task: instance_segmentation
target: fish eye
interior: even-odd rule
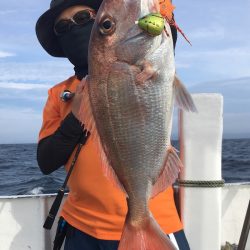
[[[99,29],[101,34],[104,35],[110,35],[114,33],[116,26],[114,21],[111,17],[107,16],[103,18],[102,18],[99,24]]]

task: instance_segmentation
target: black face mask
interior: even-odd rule
[[[68,59],[75,67],[74,69],[76,74],[79,79],[82,79],[88,72],[88,48],[91,31],[95,20],[91,20],[91,21],[84,25],[76,25],[72,26],[70,30],[62,35],[58,36],[58,40],[65,55]]]

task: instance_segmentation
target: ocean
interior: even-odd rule
[[[65,172],[63,167],[51,174],[46,176],[41,173],[36,161],[36,156],[37,144],[0,144],[0,196],[14,195],[18,195],[55,193],[61,186],[65,177]],[[250,182],[250,139],[227,139],[223,141],[222,164],[222,175],[226,183],[241,182]],[[173,144],[178,148],[178,142],[174,140]]]

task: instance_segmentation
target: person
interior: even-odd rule
[[[38,20],[36,26],[36,34],[41,45],[51,56],[67,58],[74,66],[75,75],[56,85],[48,90],[48,98],[43,111],[43,121],[39,136],[37,151],[37,159],[39,167],[44,174],[49,174],[64,165],[68,171],[79,142],[85,135],[84,127],[77,117],[82,96],[81,93],[84,80],[80,82],[88,73],[88,44],[94,19],[102,0],[52,0],[50,7]],[[127,210],[126,199],[123,193],[112,185],[105,177],[100,166],[100,160],[95,145],[95,141],[90,136],[81,150],[75,166],[69,180],[68,186],[70,191],[61,211],[61,219],[67,226],[65,245],[66,250],[76,250],[80,249],[93,250],[115,250],[118,246]],[[172,186],[150,201],[150,209],[163,230],[180,250],[188,250],[189,248],[174,202]],[[64,91],[76,94],[72,99],[62,98]],[[177,38],[177,31],[172,27],[174,46]]]

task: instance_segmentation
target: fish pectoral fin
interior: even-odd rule
[[[142,84],[148,80],[153,78],[156,77],[157,71],[153,68],[152,64],[148,61],[143,61],[141,65],[142,67],[142,71],[138,74],[136,76],[136,82],[140,84]]]
[[[183,110],[188,111],[197,112],[197,110],[194,103],[192,98],[190,94],[181,81],[178,77],[179,76],[175,75],[174,82],[174,86],[175,102],[178,107]]]
[[[170,145],[167,150],[167,154],[165,160],[163,169],[156,182],[153,187],[152,193],[151,197],[153,198],[154,197],[161,192],[162,192],[167,189],[166,188],[174,183],[177,178],[179,173],[183,167],[183,165],[180,159],[177,154],[177,150],[172,146]]]

